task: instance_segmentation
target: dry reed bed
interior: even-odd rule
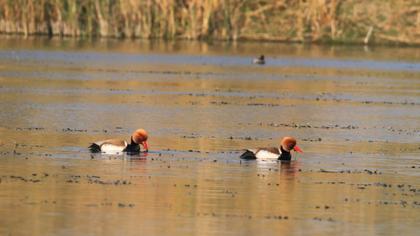
[[[244,39],[309,42],[330,42],[361,43],[365,41],[384,43],[420,44],[420,2],[416,0],[401,1],[397,0],[374,0],[370,1],[358,0],[206,0],[14,0],[0,0],[0,33],[29,35],[44,34],[51,36],[139,38],[155,38],[214,39],[231,40]],[[371,36],[367,37],[369,29],[373,29]]]

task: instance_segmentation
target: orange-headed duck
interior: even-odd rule
[[[256,149],[248,149],[239,157],[242,159],[253,160],[258,159],[267,160],[271,159],[272,160],[290,161],[291,159],[291,153],[289,153],[293,150],[299,152],[304,152],[295,144],[297,143],[295,138],[291,137],[284,137],[281,141],[279,147],[258,148]]]
[[[118,139],[110,139],[96,142],[92,143],[89,147],[90,151],[94,153],[103,152],[101,153],[115,154],[125,152],[128,154],[139,154],[141,150],[140,145],[144,146],[145,152],[148,152],[148,144],[147,142],[148,136],[147,132],[143,129],[138,129],[131,135],[131,141],[129,144],[127,141]]]

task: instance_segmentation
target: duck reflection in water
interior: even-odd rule
[[[297,161],[281,161],[280,164],[280,173],[281,175],[290,176],[296,176],[296,173],[299,172],[299,162]]]

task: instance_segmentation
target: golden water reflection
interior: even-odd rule
[[[376,48],[368,52],[356,47],[337,47],[243,43],[234,44],[224,43],[117,41],[86,41],[2,38],[0,49],[0,226],[0,235],[307,235],[343,234],[348,235],[415,235],[419,225],[419,118],[420,74],[418,49]],[[91,155],[86,148],[90,142],[112,137],[129,139],[129,134],[140,126],[150,132],[151,153],[140,157]],[[291,163],[240,161],[238,157],[244,148],[278,144],[276,140],[286,135],[295,136],[305,153],[296,155]],[[256,66],[246,64],[257,52],[266,54],[272,65]]]

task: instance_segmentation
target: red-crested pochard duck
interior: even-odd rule
[[[139,154],[141,150],[140,145],[144,146],[145,152],[148,152],[148,144],[147,142],[148,136],[147,132],[143,129],[138,129],[131,135],[131,142],[127,144],[127,141],[118,139],[111,139],[100,141],[95,142],[90,145],[89,148],[91,152],[96,153],[100,152],[105,153],[113,154],[125,152],[128,154]]]
[[[264,65],[265,63],[265,59],[264,55],[260,55],[260,57],[256,58],[253,59],[253,64],[255,64]]]
[[[293,150],[299,152],[304,152],[295,144],[297,143],[295,138],[291,137],[284,137],[281,141],[279,147],[258,148],[256,149],[248,149],[239,157],[242,159],[253,160],[257,159],[270,160],[276,159],[274,160],[289,161],[291,160],[291,153],[289,153]]]

